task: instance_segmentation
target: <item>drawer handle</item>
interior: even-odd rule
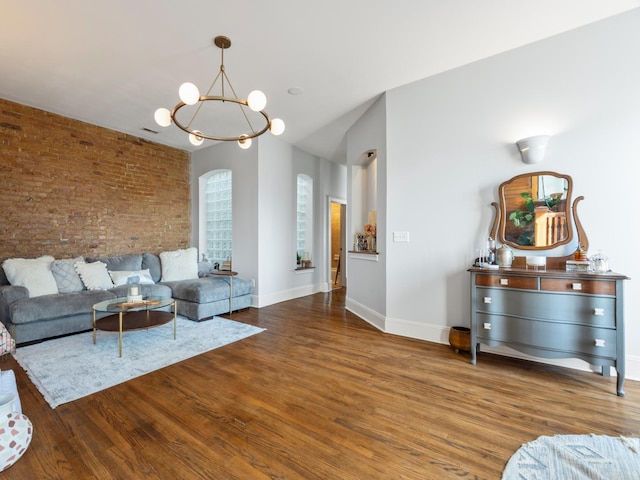
[[[595,339],[595,343],[594,341],[596,347],[605,347],[606,342],[605,341],[604,339]]]
[[[501,278],[500,281],[500,285],[507,286],[508,286],[509,282],[510,281],[506,278]]]
[[[483,297],[483,302],[486,304],[491,304],[492,302],[492,298],[490,297]]]
[[[572,283],[572,289],[575,290],[582,290],[582,284],[580,283]]]
[[[594,308],[593,313],[596,316],[603,316],[605,315],[605,311],[604,308]]]
[[[485,330],[491,330],[491,323],[487,322],[483,324],[483,326]]]

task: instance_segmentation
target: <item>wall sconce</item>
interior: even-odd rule
[[[550,138],[550,135],[539,135],[519,140],[516,144],[521,154],[523,162],[527,164],[535,164],[541,162],[544,158],[546,147]]]

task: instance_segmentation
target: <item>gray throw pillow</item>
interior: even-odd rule
[[[82,256],[72,259],[55,260],[52,264],[51,270],[57,285],[59,293],[72,293],[84,290],[84,284],[73,266],[77,262],[84,262],[84,258]]]
[[[212,263],[205,261],[201,261],[199,262],[198,263],[198,276],[200,277],[204,277],[206,276],[213,271],[213,269],[214,265]]]
[[[161,269],[160,258],[156,255],[149,253],[144,253],[142,263],[142,269],[149,269],[152,278],[155,283],[159,282],[161,277]]]

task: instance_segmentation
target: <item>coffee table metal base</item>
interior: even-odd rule
[[[99,330],[115,332],[119,332],[119,357],[122,357],[122,343],[123,331],[128,331],[142,329],[146,329],[166,324],[173,320],[173,333],[174,341],[177,337],[177,309],[174,303],[174,309],[173,313],[164,311],[148,310],[140,310],[125,312],[122,311],[102,318],[96,319],[96,310],[93,310],[93,343],[96,344],[96,331]],[[127,321],[123,322],[123,316]]]

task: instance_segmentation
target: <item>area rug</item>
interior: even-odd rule
[[[636,480],[640,479],[640,438],[616,437],[590,434],[592,435],[570,435],[542,436],[534,441],[524,444],[509,460],[503,473],[502,480]]]
[[[217,317],[201,322],[195,322],[179,316],[177,322],[177,339],[173,340],[173,322],[150,329],[124,332],[122,357],[118,357],[118,333],[97,331],[97,341],[94,346],[91,332],[87,332],[17,348],[15,358],[52,408],[108,388],[153,371],[261,332],[265,329]]]

